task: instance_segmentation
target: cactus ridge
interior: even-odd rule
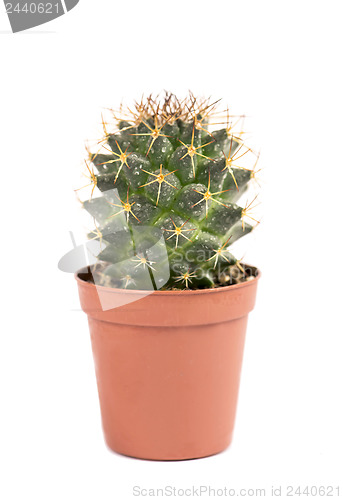
[[[90,198],[83,202],[83,206],[95,220],[95,229],[89,235],[89,239],[98,239],[105,246],[98,256],[101,265],[102,284],[122,288],[144,288],[141,278],[142,270],[152,272],[160,263],[147,259],[146,249],[158,239],[153,233],[162,230],[166,247],[170,276],[164,288],[201,288],[218,286],[218,274],[227,272],[233,266],[240,267],[239,261],[230,253],[230,246],[241,237],[249,233],[258,222],[251,214],[255,200],[242,207],[236,203],[255,178],[257,159],[252,170],[239,165],[242,157],[253,152],[245,144],[241,133],[235,134],[228,111],[226,115],[226,122],[221,122],[216,102],[212,104],[209,99],[197,99],[191,92],[185,100],[179,100],[174,94],[167,93],[162,99],[149,96],[134,104],[134,108],[120,109],[119,113],[112,110],[116,130],[110,132],[103,118],[104,137],[100,140],[101,148],[95,153],[88,152],[89,158],[86,164],[92,189]],[[138,228],[151,227],[151,234],[143,236]],[[213,126],[221,123],[226,126],[212,131]],[[103,196],[92,197],[96,188]]]

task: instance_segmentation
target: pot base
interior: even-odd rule
[[[108,449],[112,452],[130,458],[152,461],[181,461],[201,459],[220,454],[227,450],[231,444],[232,440],[232,435],[229,441],[225,446],[221,446],[217,448],[210,450],[199,452],[199,451],[192,453],[189,449],[187,452],[178,454],[174,456],[168,454],[162,455],[147,454],[131,453],[126,451],[122,451],[110,445],[107,441],[105,436],[105,442]]]

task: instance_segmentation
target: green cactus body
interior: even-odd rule
[[[164,288],[201,288],[218,286],[220,274],[228,272],[233,266],[240,267],[238,260],[230,253],[230,245],[253,229],[252,225],[246,222],[247,208],[237,204],[240,197],[246,190],[255,172],[238,166],[235,159],[247,151],[239,136],[235,137],[228,126],[210,133],[207,129],[211,108],[207,100],[199,105],[194,98],[180,103],[173,95],[167,95],[163,103],[155,104],[150,97],[145,103],[137,104],[131,120],[118,120],[116,133],[105,133],[106,142],[101,153],[90,155],[90,159],[98,173],[92,175],[92,182],[102,194],[98,197],[92,197],[83,203],[83,207],[94,217],[97,229],[89,235],[102,241],[102,249],[99,255],[101,283],[107,286],[142,289],[159,288],[159,266],[168,264],[169,276],[164,276]],[[153,257],[146,258],[147,249],[153,249]]]

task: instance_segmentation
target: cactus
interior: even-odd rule
[[[146,276],[156,289],[210,288],[243,281],[247,278],[245,269],[230,251],[230,246],[253,229],[255,220],[250,213],[255,201],[240,207],[237,203],[256,173],[255,166],[251,169],[240,167],[240,159],[252,150],[245,146],[241,133],[233,133],[228,113],[223,128],[212,131],[211,119],[218,123],[216,103],[197,99],[191,94],[181,102],[172,94],[166,94],[164,99],[145,98],[119,118],[114,112],[115,130],[109,133],[103,120],[104,136],[99,151],[90,153],[87,165],[92,188],[90,199],[83,202],[83,206],[95,220],[95,228],[88,236],[100,243],[100,251],[93,275],[97,276],[97,284],[119,288],[148,289]],[[96,187],[102,196],[93,197]],[[168,274],[164,272],[167,263]]]

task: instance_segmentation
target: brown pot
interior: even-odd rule
[[[213,289],[174,291],[156,291],[148,295],[142,291],[98,287],[86,281],[86,268],[76,274],[82,310],[88,315],[105,439],[109,448],[119,453],[138,458],[158,460],[178,460],[204,457],[215,454],[227,448],[232,440],[248,314],[254,308],[259,271],[255,279],[239,284]],[[121,306],[103,311],[101,307],[102,300],[113,301],[113,305],[131,301]]]

